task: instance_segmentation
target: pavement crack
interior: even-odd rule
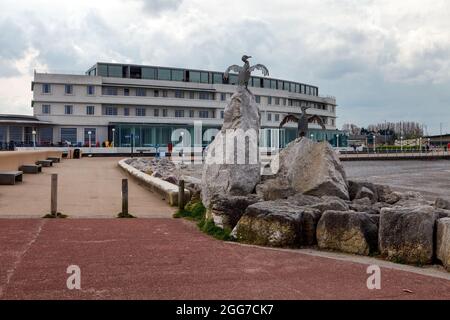
[[[39,223],[37,229],[32,236],[30,240],[24,245],[22,249],[19,253],[11,268],[6,271],[6,281],[4,285],[0,285],[0,298],[2,298],[6,293],[7,288],[10,282],[12,277],[14,276],[15,272],[23,260],[24,257],[30,248],[36,241],[40,234],[44,225],[45,225],[46,222],[43,218]]]

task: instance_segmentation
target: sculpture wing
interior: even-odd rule
[[[268,70],[264,65],[260,64],[257,64],[255,65],[251,67],[250,67],[249,71],[251,72],[255,70],[261,70],[264,76],[268,76],[269,75],[269,71]]]
[[[292,115],[288,115],[284,117],[279,126],[280,128],[284,126],[287,122],[294,122],[298,123],[299,119],[296,116]]]
[[[308,118],[308,120],[309,123],[316,121],[322,128],[322,129],[326,129],[325,125],[321,117],[317,115],[314,115]]]
[[[224,78],[227,79],[230,71],[232,71],[238,73],[243,69],[243,68],[237,65],[232,65],[228,67],[224,73]]]

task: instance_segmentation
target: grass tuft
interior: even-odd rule
[[[66,218],[69,216],[64,214],[63,214],[59,212],[56,215],[56,216],[50,213],[51,214],[47,214],[42,218],[49,219],[62,218]]]

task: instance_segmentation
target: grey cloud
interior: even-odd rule
[[[158,15],[163,12],[165,11],[176,10],[180,6],[183,1],[184,0],[133,0],[142,2],[143,7],[146,12],[153,15]]]

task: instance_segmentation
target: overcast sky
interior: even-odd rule
[[[429,133],[439,133],[439,126],[442,121],[445,133],[450,131],[450,0],[308,0],[296,1],[264,0],[228,1],[173,0],[41,1],[1,0],[0,27],[0,113],[16,113],[31,114],[31,85],[33,70],[68,73],[83,73],[97,61],[134,63],[219,70],[223,70],[230,64],[239,63],[242,53],[253,55],[253,63],[263,63],[270,69],[271,76],[318,85],[321,94],[336,96],[338,105],[338,127],[349,121],[362,126],[372,123],[388,121],[417,121],[428,126]]]

